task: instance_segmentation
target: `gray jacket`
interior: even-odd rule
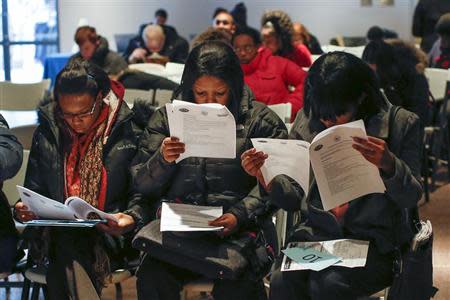
[[[340,225],[332,213],[323,210],[321,200],[317,186],[313,178],[308,198],[298,184],[285,176],[280,176],[273,182],[271,196],[274,203],[280,207],[289,211],[301,211],[301,221],[296,226],[293,238],[320,239],[354,238],[372,241],[381,253],[386,253],[392,251],[397,243],[403,243],[410,240],[412,233],[406,228],[399,228],[401,213],[404,208],[415,208],[422,194],[422,187],[420,179],[422,143],[422,131],[418,116],[404,109],[399,109],[393,119],[395,124],[389,124],[390,119],[388,110],[383,110],[371,118],[364,120],[367,134],[387,141],[389,149],[395,155],[395,172],[393,176],[388,178],[382,174],[382,178],[386,187],[386,192],[382,194],[370,194],[351,201],[342,223]],[[311,142],[317,133],[310,130],[309,119],[302,110],[298,114],[290,134],[290,138]]]

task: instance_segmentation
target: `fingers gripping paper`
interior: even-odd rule
[[[176,100],[171,103],[166,104],[166,107],[171,137],[178,137],[185,145],[185,150],[176,161],[177,163],[182,160],[189,157],[222,158],[236,158],[236,128],[235,119],[227,107],[219,104],[197,104]]]

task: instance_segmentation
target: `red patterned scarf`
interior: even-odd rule
[[[103,143],[108,123],[108,119],[109,109],[108,105],[104,105],[99,116],[88,132],[82,135],[77,134],[70,130],[71,146],[69,150],[65,155],[66,197],[77,196],[83,199],[93,206],[103,210],[106,197],[107,178],[102,159],[103,153]]]

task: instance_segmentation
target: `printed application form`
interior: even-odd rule
[[[364,124],[362,120],[359,120],[345,124],[334,126],[327,129],[318,134],[313,140],[310,147],[310,154],[311,162],[321,197],[324,210],[328,210],[370,193],[383,193],[386,189],[381,177],[378,169],[375,165],[368,161],[356,150],[352,147],[353,143],[353,137],[367,138]]]
[[[163,202],[162,205],[160,227],[160,232],[167,231],[219,231],[223,229],[223,227],[217,227],[208,225],[208,223],[223,215],[223,207],[202,206],[183,204]]]
[[[91,227],[99,223],[105,223],[107,219],[118,223],[118,219],[114,215],[106,213],[94,207],[79,197],[68,197],[63,204],[59,202],[46,197],[26,188],[16,185],[17,189],[20,196],[21,200],[39,219],[26,222],[23,224],[33,226],[52,226],[75,227]]]
[[[257,151],[262,151],[269,155],[261,169],[266,184],[270,183],[273,178],[278,175],[283,174],[287,175],[295,180],[302,188],[307,195],[309,188],[310,167],[309,152],[309,143],[303,141],[260,138],[250,139]]]
[[[265,182],[269,183],[275,176],[283,174],[289,176],[299,184],[307,195],[309,190],[310,176],[310,162],[314,173],[324,210],[329,210],[362,196],[373,193],[384,193],[385,186],[378,169],[375,165],[365,159],[362,154],[353,148],[353,137],[367,138],[363,121],[359,120],[353,122],[328,128],[320,133],[313,139],[311,144],[305,141],[256,138],[252,139],[253,145],[257,151],[263,151],[268,157],[261,169]]]
[[[236,158],[236,125],[234,117],[226,106],[218,104],[198,104],[176,100],[171,103],[167,103],[166,107],[170,131],[170,136],[179,138],[185,145],[185,152],[177,159],[177,163],[182,160],[189,157],[222,158]]]

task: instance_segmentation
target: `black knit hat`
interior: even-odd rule
[[[435,28],[436,32],[442,35],[450,35],[450,13],[446,13],[440,17],[437,23]]]

